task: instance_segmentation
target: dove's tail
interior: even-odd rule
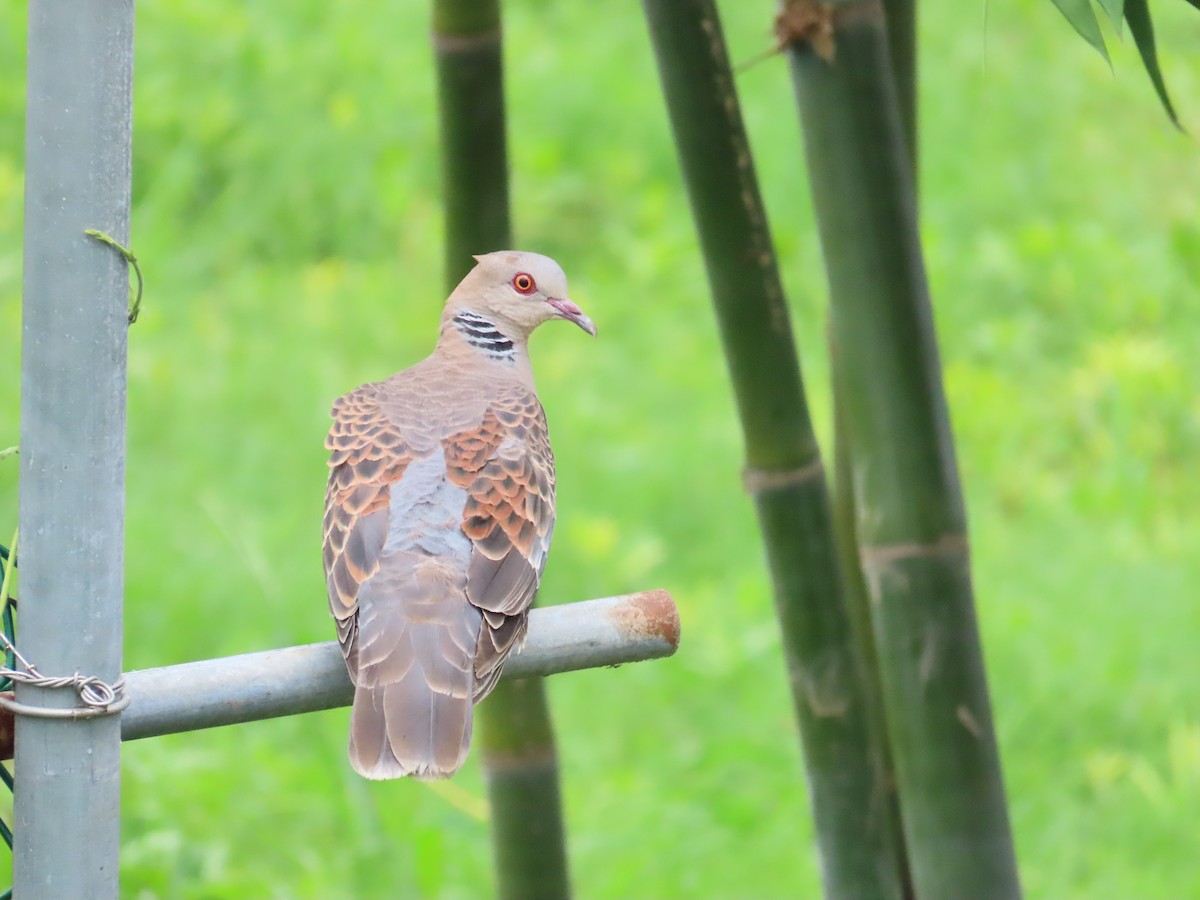
[[[384,603],[374,602],[373,589],[387,588],[371,579],[359,596],[356,688],[350,723],[349,758],[354,769],[368,779],[390,779],[411,775],[424,778],[448,777],[460,768],[467,755],[472,732],[475,685],[474,659],[482,621],[481,612],[469,603],[464,593],[452,590],[433,598],[402,598],[393,583]]]

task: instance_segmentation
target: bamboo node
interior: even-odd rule
[[[432,41],[435,51],[443,53],[469,52],[484,47],[501,44],[502,31],[498,28],[490,30],[467,34],[460,34],[432,32]]]
[[[764,491],[799,485],[824,475],[824,468],[821,458],[799,468],[787,470],[771,470],[746,467],[742,474],[743,486],[747,493],[753,496]]]
[[[869,569],[885,567],[900,561],[910,559],[960,555],[968,551],[968,542],[966,536],[961,534],[945,534],[932,543],[902,543],[878,546],[861,546],[860,557],[864,567]]]
[[[485,746],[482,752],[482,767],[488,775],[551,769],[557,766],[557,757],[554,745],[539,745],[505,751],[492,749]]]
[[[884,8],[881,0],[864,0],[842,4],[829,4],[814,0],[785,0],[775,19],[773,29],[777,42],[775,53],[807,41],[821,59],[830,63],[834,61],[836,50],[835,33],[840,27],[865,22],[884,21]]]
[[[816,0],[786,0],[775,20],[773,28],[779,50],[808,41],[817,55],[827,62],[832,62],[835,55],[833,8]]]

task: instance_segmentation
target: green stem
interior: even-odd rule
[[[826,481],[809,416],[788,315],[715,5],[711,0],[643,0],[672,126],[706,263],[716,313],[745,438],[748,487],[753,495],[765,544],[807,770],[826,894],[831,898],[900,898],[903,894],[900,861],[883,809],[884,791],[868,721],[861,667],[843,597]]]
[[[843,408],[847,402],[838,354],[831,339],[830,352],[834,400],[834,452],[835,458],[834,513],[839,553],[844,574],[847,605],[851,613],[859,649],[869,674],[866,682],[871,721],[881,755],[880,763],[887,789],[887,813],[890,827],[902,856],[905,894],[909,898],[914,897],[904,840],[891,748],[887,733],[880,684],[878,653],[872,630],[867,588],[861,565],[855,520],[855,502],[852,473],[852,450]],[[883,0],[890,55],[899,111],[914,189],[919,180],[918,131],[916,0]]]
[[[834,521],[839,556],[843,573],[845,601],[851,617],[856,642],[868,676],[865,680],[865,695],[879,767],[885,790],[885,811],[889,828],[901,859],[901,870],[905,899],[915,898],[908,864],[891,747],[887,734],[877,649],[872,628],[868,591],[861,566],[855,517],[855,499],[852,474],[852,454],[845,418],[845,387],[839,384],[841,369],[835,344],[830,340],[830,362],[833,375],[834,417]]]
[[[479,740],[492,810],[491,825],[500,897],[515,900],[546,900],[570,896],[562,819],[558,767],[544,678],[504,679],[479,708]]]
[[[830,6],[835,55],[819,55],[805,39],[794,40],[788,51],[803,122],[806,153],[831,295],[833,333],[839,352],[840,399],[851,448],[859,548],[870,597],[889,736],[892,742],[909,861],[917,896],[925,900],[1016,898],[1020,890],[971,590],[965,522],[916,221],[914,189],[882,18],[859,3]]]
[[[500,9],[497,0],[434,0],[433,35],[436,57],[446,222],[446,274],[448,287],[453,287],[470,268],[472,255],[511,247]],[[491,806],[491,832],[499,898],[503,900],[553,900],[570,896],[564,828],[554,738],[543,678],[502,680],[477,710],[480,750]]]
[[[905,144],[913,174],[914,184],[919,180],[917,176],[919,169],[918,146],[917,45],[917,0],[884,0],[888,43]]]
[[[105,232],[95,229],[85,229],[84,234],[117,251],[122,257],[133,269],[136,279],[136,289],[131,291],[131,297],[127,313],[128,324],[133,324],[137,321],[140,311],[144,287],[144,281],[139,262],[134,253]]]
[[[6,606],[11,598],[9,593],[13,571],[16,567],[17,553],[17,546],[19,535],[19,525],[14,531],[5,556],[7,564],[3,566],[3,574],[0,580],[0,606]]]
[[[473,266],[471,256],[511,247],[505,113],[503,99],[502,44],[500,12],[497,0],[434,0],[433,40],[436,60],[440,132],[442,148],[442,181],[446,227],[445,270],[448,282],[452,287]]]

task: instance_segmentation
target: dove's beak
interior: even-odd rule
[[[551,297],[546,300],[555,310],[558,316],[574,323],[591,336],[596,337],[596,328],[593,322],[577,305],[567,298],[557,298]]]

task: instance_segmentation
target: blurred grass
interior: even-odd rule
[[[1129,43],[1114,45],[1115,76],[1043,0],[982,5],[938,4],[922,21],[922,214],[948,386],[970,507],[978,598],[1024,881],[1030,898],[1176,898],[1200,893],[1194,843],[1200,806],[1198,659],[1200,547],[1200,183],[1195,142],[1171,130]],[[133,246],[148,276],[143,316],[131,331],[126,656],[130,669],[332,637],[320,582],[319,525],[328,401],[346,389],[410,363],[429,350],[441,301],[440,228],[431,59],[422,4],[233,3],[226,0],[141,0],[138,25]],[[664,585],[681,604],[685,645],[674,660],[552,678],[575,880],[580,897],[815,897],[819,891],[800,765],[766,578],[749,503],[739,489],[740,445],[697,252],[640,16],[633,7],[599,21],[588,6],[515,0],[506,22],[516,227],[520,246],[556,255],[572,277],[572,293],[600,324],[598,342],[550,326],[535,339],[535,361],[560,460],[560,525],[542,596],[551,603]],[[448,785],[364,783],[344,763],[345,710],[126,745],[122,878],[128,898],[454,898],[487,895],[491,876],[475,764]],[[777,58],[742,73],[741,88],[823,436],[829,434],[821,272],[786,73]],[[0,330],[0,447],[17,441],[24,8],[0,5]],[[1192,133],[1200,131],[1200,20],[1180,3],[1156,5],[1166,75]],[[769,6],[723,3],[734,59],[749,59],[766,46]],[[15,520],[16,463],[0,463],[0,534]]]

